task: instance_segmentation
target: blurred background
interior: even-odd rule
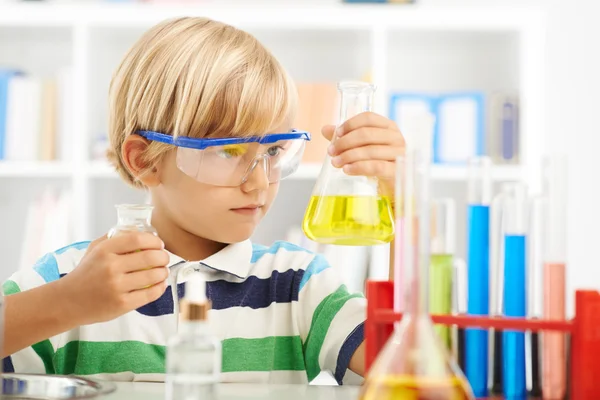
[[[432,147],[434,158],[432,172],[434,197],[451,197],[457,202],[457,256],[465,257],[466,158],[476,155],[489,155],[495,162],[493,174],[496,189],[504,182],[525,180],[535,195],[540,189],[540,158],[547,153],[562,152],[569,156],[568,288],[600,288],[600,268],[594,263],[600,222],[599,194],[595,164],[600,141],[596,120],[600,90],[600,56],[598,52],[600,3],[594,0],[471,0],[418,0],[411,4],[325,0],[201,1],[30,1],[0,0],[0,250],[5,255],[0,274],[3,280],[19,268],[30,268],[40,255],[76,241],[93,239],[105,233],[116,221],[115,203],[146,201],[146,193],[128,188],[105,161],[107,118],[107,94],[110,77],[125,52],[147,28],[168,17],[203,14],[250,31],[276,55],[298,83],[302,106],[295,126],[311,131],[315,138],[307,150],[302,167],[294,177],[282,183],[279,199],[253,239],[266,244],[283,238],[326,253],[333,264],[341,270],[352,288],[361,290],[365,277],[387,278],[389,246],[345,249],[315,247],[300,232],[302,218],[328,145],[319,135],[321,125],[336,122],[337,102],[336,81],[351,79],[369,80],[377,85],[375,111],[395,119],[402,129],[425,110],[437,116]],[[572,311],[572,297],[568,296],[568,310]]]

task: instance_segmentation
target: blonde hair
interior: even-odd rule
[[[288,74],[270,52],[252,35],[223,23],[204,18],[180,18],[163,22],[148,30],[129,51],[114,74],[110,85],[109,104],[109,134],[110,146],[107,154],[109,159],[126,182],[136,187],[144,187],[126,167],[122,159],[121,150],[125,138],[139,130],[152,130],[176,136],[203,137],[247,136],[264,134],[293,120],[297,102],[297,92]],[[152,141],[142,156],[145,167],[152,168],[173,146]]]

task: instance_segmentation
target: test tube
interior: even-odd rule
[[[393,301],[394,311],[400,313],[404,311],[404,287],[405,267],[403,254],[405,235],[404,237],[405,227],[405,220],[406,220],[404,200],[406,196],[406,189],[407,174],[412,173],[411,167],[408,163],[412,161],[412,154],[408,153],[403,157],[398,157],[397,162],[397,172],[395,190],[395,236],[393,244],[394,255],[393,259],[394,267],[393,273],[394,291],[394,297]]]
[[[543,317],[543,289],[544,247],[547,223],[546,219],[547,213],[547,198],[544,196],[535,196],[530,203],[530,220],[527,238],[527,255],[528,259],[527,280],[528,293],[527,297],[528,319],[539,319]],[[541,357],[540,334],[537,332],[526,332],[526,353],[528,389],[530,397],[538,398],[542,397],[541,374]]]
[[[489,157],[478,157],[470,160],[468,170],[468,229],[467,236],[468,249],[467,253],[468,273],[468,293],[467,310],[468,314],[482,316],[489,315],[489,235],[490,207],[492,192],[491,169],[491,161]],[[486,397],[488,392],[488,334],[487,330],[470,328],[466,330],[465,350],[466,375],[476,397]]]
[[[455,248],[456,244],[456,213],[454,200],[450,198],[434,199],[431,204],[431,221],[430,225],[431,247],[430,282],[430,314],[450,314],[452,310],[452,296]],[[439,324],[435,329],[443,344],[449,351],[452,347],[451,328]]]
[[[406,155],[398,160],[400,173],[405,177],[402,184],[403,198],[399,205],[403,210],[403,239],[401,243],[401,264],[404,275],[404,313],[413,315],[428,314],[428,292],[430,257],[430,249],[429,222],[430,218],[429,197],[429,163],[425,160],[422,152],[415,150],[407,151]]]
[[[516,183],[511,185],[503,203],[503,231],[504,249],[503,254],[504,288],[503,292],[504,314],[508,317],[526,317],[526,268],[527,260],[526,256],[527,210],[527,187],[521,183]],[[503,379],[503,390],[505,398],[526,398],[527,392],[525,350],[525,332],[506,330],[503,334],[503,369],[502,373]]]
[[[544,318],[552,320],[565,320],[565,314],[566,232],[567,162],[565,156],[551,156],[545,158],[543,167],[544,181],[544,191],[548,199],[547,234],[545,243],[544,260]],[[543,358],[542,389],[544,399],[556,399],[565,397],[566,385],[566,362],[565,339],[564,334],[556,332],[544,332],[542,336],[543,344]]]
[[[504,202],[508,193],[510,192],[512,184],[504,184],[501,188],[501,192],[493,199],[491,207],[490,250],[490,315],[498,317],[503,315],[504,305],[503,306],[504,270],[504,233],[503,214]],[[489,381],[488,386],[492,395],[502,395],[503,391],[503,352],[502,347],[503,341],[502,330],[490,329],[489,354]]]
[[[452,295],[453,303],[453,314],[458,315],[463,315],[467,313],[467,267],[465,261],[461,259],[456,259],[453,266],[453,291]],[[458,364],[462,371],[466,371],[465,350],[465,329],[454,326],[452,331],[453,333],[453,347],[452,352],[456,359]]]

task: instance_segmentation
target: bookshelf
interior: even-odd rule
[[[94,140],[106,131],[108,83],[118,61],[144,30],[164,19],[179,16],[206,16],[232,24],[249,31],[270,48],[296,79],[318,81],[359,79],[368,73],[377,86],[376,111],[387,116],[390,93],[399,90],[508,90],[517,92],[521,100],[520,164],[495,167],[493,176],[497,182],[525,179],[534,184],[539,173],[538,161],[543,153],[545,33],[544,15],[533,9],[487,9],[467,6],[447,8],[419,6],[338,4],[331,2],[264,2],[256,6],[226,0],[197,6],[97,3],[29,3],[4,5],[0,14],[0,66],[10,65],[41,74],[53,73],[66,66],[72,67],[72,108],[70,113],[71,135],[61,139],[64,154],[59,161],[20,161],[0,162],[0,198],[11,198],[0,210],[0,217],[7,221],[0,230],[0,242],[8,263],[0,273],[3,279],[18,266],[22,228],[13,229],[11,224],[25,219],[27,204],[47,187],[68,188],[72,195],[72,241],[87,240],[103,234],[115,221],[114,204],[126,201],[143,201],[145,194],[128,188],[106,162],[93,157]],[[302,165],[294,177],[284,182],[274,208],[256,233],[255,239],[266,243],[283,238],[288,227],[298,224],[320,168],[319,164]],[[465,167],[436,165],[432,167],[433,194],[464,199],[466,171]],[[459,254],[464,245],[459,239]]]

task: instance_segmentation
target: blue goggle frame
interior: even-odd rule
[[[241,137],[215,138],[192,138],[184,136],[180,136],[174,139],[173,136],[158,132],[146,130],[140,130],[135,133],[149,140],[160,142],[181,147],[202,150],[210,147],[246,143],[250,143],[269,144],[284,140],[302,140],[311,141],[311,136],[309,132],[296,130],[286,133],[279,133],[267,134],[259,136]]]

